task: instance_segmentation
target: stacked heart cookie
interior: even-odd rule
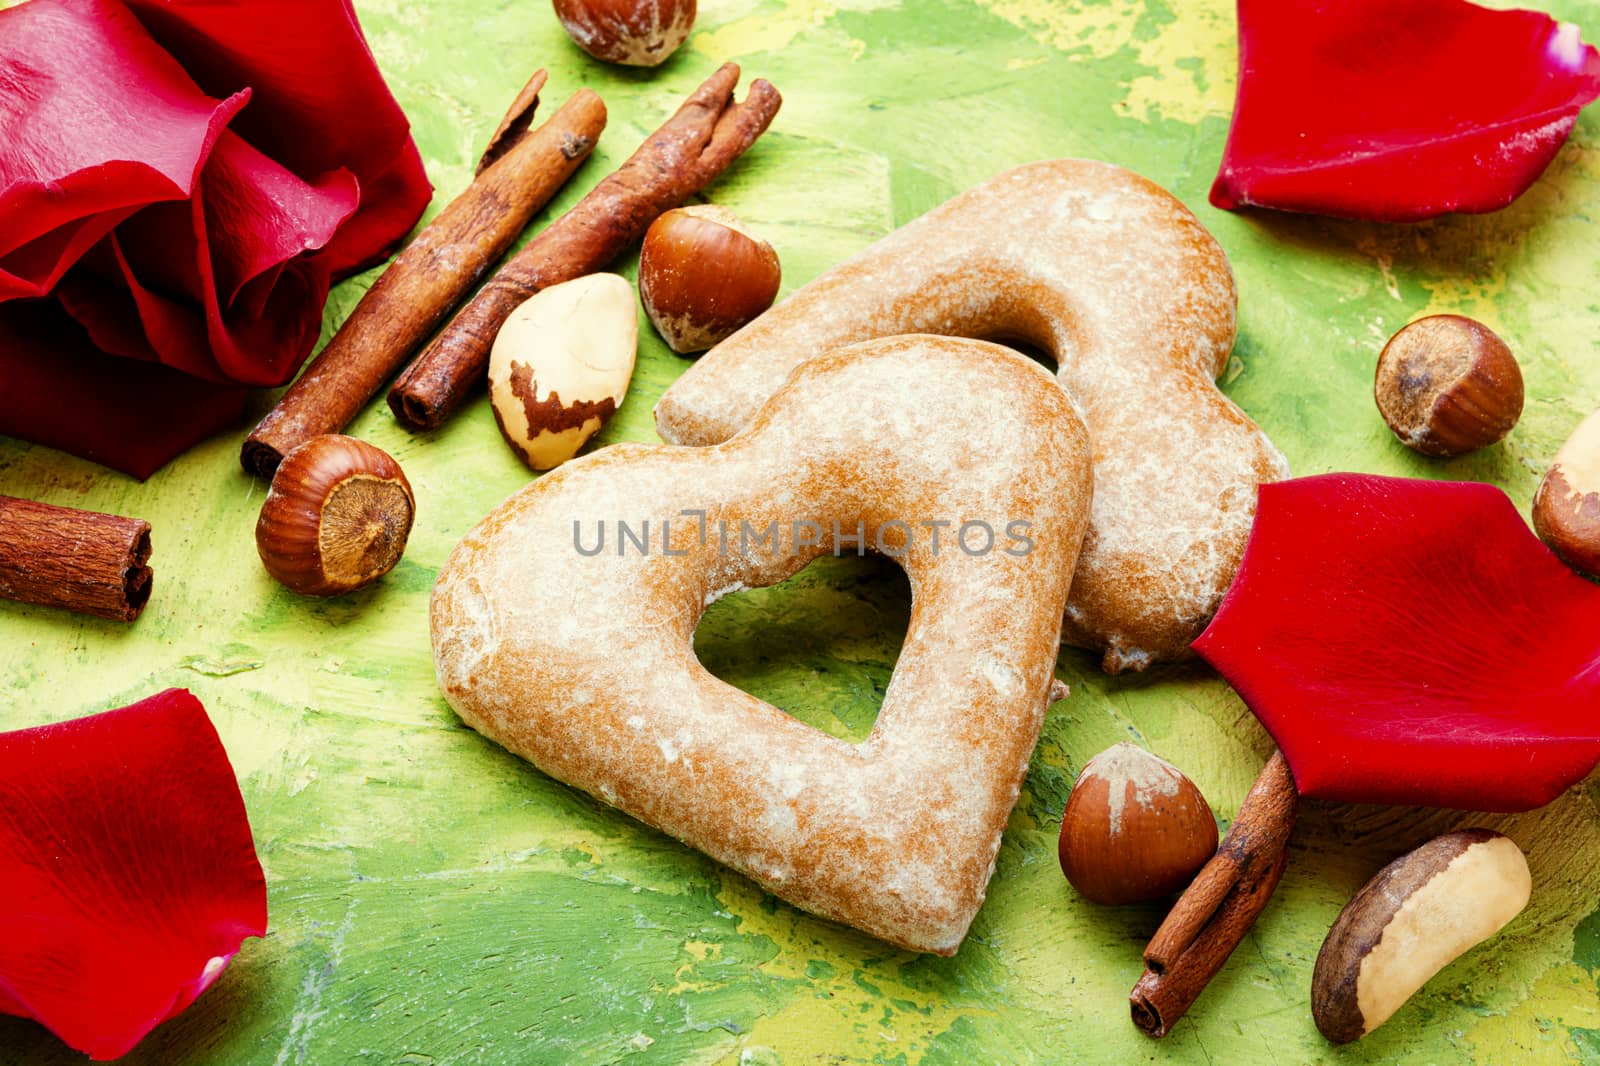
[[[1258,484],[1286,474],[1282,456],[1213,385],[1233,341],[1235,292],[1222,250],[1180,203],[1149,181],[1106,164],[1059,160],[1015,169],[962,195],[804,287],[711,352],[664,394],[656,418],[668,445],[618,444],[567,464],[512,496],[461,542],[440,575],[431,604],[435,665],[446,697],[466,722],[552,774],[701,849],[797,905],[916,950],[953,954],[977,911],[1044,716],[1061,639],[1102,650],[1110,671],[1179,656],[1216,607],[1242,555]],[[911,581],[914,609],[902,652],[871,736],[856,746],[830,737],[709,675],[695,660],[691,636],[706,605],[731,590],[771,585],[854,538],[902,563]],[[1056,379],[1007,347],[959,337],[1018,338],[1046,350],[1060,366]],[[939,522],[989,533],[957,541],[928,535]]]
[[[1287,463],[1265,435],[1216,388],[1236,333],[1236,298],[1231,270],[1219,245],[1182,204],[1159,186],[1122,168],[1091,161],[1059,160],[1018,167],[963,193],[808,284],[700,359],[664,394],[655,411],[659,432],[669,442],[703,445],[731,437],[800,363],[839,346],[873,337],[915,333],[1021,340],[1045,352],[1057,363],[1060,384],[1080,409],[1094,442],[1095,494],[1090,529],[1065,615],[1069,643],[1102,651],[1108,673],[1183,657],[1217,608],[1239,565],[1254,513],[1257,484],[1287,477]]]

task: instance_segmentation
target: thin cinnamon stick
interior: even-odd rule
[[[378,279],[325,348],[244,442],[240,459],[246,470],[270,478],[285,454],[312,437],[341,431],[491,266],[509,249],[534,214],[548,202],[591,152],[606,122],[606,108],[598,95],[585,88],[575,93],[552,118],[530,133],[528,129],[547,75],[540,69],[523,89],[488,144],[473,182],[434,218]]]
[[[540,289],[602,269],[642,236],[654,218],[685,201],[720,174],[766,130],[782,102],[777,90],[764,80],[752,81],[744,101],[735,105],[732,98],[741,71],[730,62],[713,74],[624,164],[503,266],[398,379],[387,398],[397,418],[415,429],[437,428],[484,377],[494,336],[512,311]]]
[[[1216,853],[1177,902],[1143,953],[1146,969],[1129,996],[1133,1023],[1150,1037],[1163,1037],[1191,1006],[1251,928],[1277,886],[1287,864],[1287,845],[1297,817],[1298,795],[1291,772],[1281,752],[1274,752],[1249,792],[1236,819]]]
[[[0,495],[0,597],[43,606],[56,607],[118,621],[133,621],[140,614],[150,595],[153,574],[147,563],[151,551],[149,523],[138,519],[57,506]]]

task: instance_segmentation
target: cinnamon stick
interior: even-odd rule
[[[585,88],[576,92],[548,122],[528,131],[547,74],[540,69],[522,90],[488,145],[472,183],[433,219],[377,280],[325,348],[244,442],[240,459],[246,470],[270,478],[285,454],[312,437],[341,431],[489,268],[509,249],[535,213],[544,206],[591,152],[606,122],[606,108],[598,95]]]
[[[145,606],[151,590],[152,572],[146,563],[151,552],[149,523],[138,519],[57,506],[0,495],[0,597],[43,606],[56,607],[118,621],[134,621]]]
[[[539,290],[602,269],[642,236],[654,218],[685,201],[720,174],[766,130],[782,102],[779,93],[765,79],[752,82],[743,103],[731,100],[741,71],[730,62],[713,74],[617,171],[607,177],[568,213],[555,221],[503,267],[456,316],[395,383],[387,399],[397,418],[415,429],[437,428],[484,377],[494,336],[511,312]]]
[[[1263,910],[1281,878],[1287,862],[1287,845],[1297,817],[1298,793],[1283,753],[1275,751],[1245,798],[1238,815],[1217,852],[1178,901],[1144,951],[1145,971],[1129,995],[1133,1023],[1150,1037],[1163,1037],[1193,1004],[1210,980],[1217,974]]]

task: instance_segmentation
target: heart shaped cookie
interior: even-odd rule
[[[912,335],[865,343],[805,362],[742,432],[712,448],[622,443],[570,462],[512,496],[460,542],[439,576],[430,608],[435,663],[442,690],[464,721],[545,771],[714,856],[797,905],[914,950],[953,954],[981,902],[1047,706],[1065,603],[1092,501],[1088,433],[1068,398],[1043,369],[1014,352],[982,342]],[[869,550],[895,557],[909,575],[914,604],[903,648],[874,728],[860,745],[838,740],[715,678],[695,658],[691,638],[705,606],[729,591],[778,583],[823,553]]]
[[[1235,291],[1228,261],[1219,245],[1179,200],[1147,179],[1109,163],[1064,159],[1019,166],[967,190],[806,284],[695,362],[663,395],[655,410],[658,432],[674,443],[711,444],[733,435],[803,361],[852,342],[907,333],[1025,340],[1054,359],[1060,383],[1078,404],[1095,445],[1094,512],[1063,625],[1068,643],[1103,651],[1103,666],[1112,674],[1186,656],[1232,580],[1248,537],[1258,484],[1287,476],[1287,462],[1260,429],[1215,387],[1236,334]]]

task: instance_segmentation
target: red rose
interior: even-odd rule
[[[239,416],[247,387],[278,386],[291,378],[317,341],[329,284],[384,257],[414,224],[432,195],[405,118],[381,79],[347,0],[298,0],[220,4],[151,0],[34,0],[0,12],[0,432],[45,443],[143,477],[186,448]]]

